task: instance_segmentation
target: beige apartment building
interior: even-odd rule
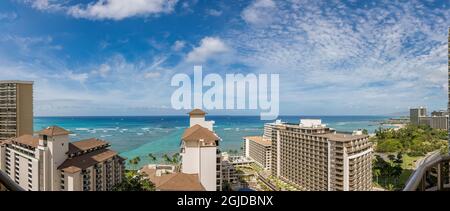
[[[27,81],[0,81],[0,140],[5,140],[10,138],[17,137],[28,134],[29,135],[33,133],[33,82]]]
[[[108,142],[94,138],[75,142],[69,142],[69,136],[70,132],[57,126],[53,126],[40,131],[37,136],[28,135],[24,135],[17,138],[12,138],[6,141],[2,141],[0,145],[0,164],[1,170],[5,172],[18,184],[26,190],[33,191],[105,191],[110,190],[123,179],[125,167],[124,160],[116,152],[109,149],[110,145]]]
[[[244,148],[245,156],[250,158],[254,160],[256,164],[260,165],[262,168],[266,169],[270,169],[271,163],[271,146],[272,144],[270,139],[263,138],[265,137],[263,136],[251,136],[247,137],[244,137],[245,145],[245,150]]]
[[[368,135],[357,135],[336,133],[334,130],[327,127],[318,120],[301,120],[300,124],[292,124],[286,123],[278,124],[272,135],[272,158],[271,171],[273,175],[296,186],[301,190],[320,191],[347,191],[368,190],[372,190],[372,146],[368,139]]]

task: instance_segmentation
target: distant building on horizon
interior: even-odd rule
[[[356,135],[336,133],[333,129],[329,128],[319,120],[309,119],[301,120],[299,124],[283,123],[278,124],[272,129],[271,164],[271,174],[280,179],[297,186],[300,190],[321,191],[361,191],[372,190],[372,157],[373,149],[367,135]]]
[[[410,124],[415,125],[425,125],[429,126],[434,129],[448,130],[449,128],[449,113],[446,111],[433,111],[429,117],[427,113],[425,107],[420,107],[418,108],[411,108],[410,111]]]
[[[218,149],[220,138],[214,132],[213,128],[214,122],[205,120],[206,112],[199,109],[194,109],[189,113],[190,119],[190,127],[185,130],[181,140],[181,152],[180,154],[182,158],[181,172],[185,174],[192,174],[196,175],[206,191],[222,191],[222,180],[221,157],[220,151]]]
[[[0,81],[0,140],[6,140],[11,138],[18,137],[24,135],[33,135],[33,81]]]
[[[428,116],[427,115],[427,111],[425,107],[420,107],[416,108],[411,108],[410,111],[410,123],[414,125],[419,125],[420,123],[420,118]]]
[[[56,126],[52,126],[38,132],[38,136],[26,135],[4,141],[0,141],[0,170],[4,171],[13,180],[25,190],[34,191],[108,191],[123,180],[125,168],[124,159],[118,155],[118,153],[109,149],[110,145],[108,142],[94,138],[75,142],[69,142],[69,136],[70,132],[62,128]]]

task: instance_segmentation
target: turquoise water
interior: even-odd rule
[[[119,152],[123,157],[132,158],[137,156],[141,156],[141,165],[152,161],[147,158],[150,152],[160,159],[156,162],[161,162],[160,157],[165,154],[172,154],[179,151],[180,141],[180,137],[189,124],[188,116],[164,116],[162,117],[148,116],[146,117],[36,117],[35,122],[34,129],[39,130],[52,125],[57,125],[73,132],[70,139],[74,141],[94,137],[106,140],[110,142],[113,149]],[[268,121],[261,121],[258,116],[208,116],[207,119],[216,121],[214,131],[223,139],[220,145],[221,151],[236,150],[240,151],[243,136],[260,135],[263,133],[263,125]],[[392,117],[382,116],[311,116],[306,117],[292,116],[279,117],[282,121],[296,123],[302,118],[319,118],[327,125],[340,131],[350,132],[357,129],[364,128],[372,132],[379,127],[380,122]]]

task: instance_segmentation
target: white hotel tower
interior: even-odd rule
[[[220,153],[217,148],[218,147],[220,138],[213,132],[213,121],[205,121],[205,112],[199,109],[195,109],[189,113],[190,117],[190,127],[186,129],[182,137],[181,149],[182,163],[181,172],[188,174],[197,174],[200,182],[202,184],[206,191],[221,191],[221,160]]]
[[[74,142],[70,142],[69,137],[70,132],[57,126],[52,126],[38,132],[38,136],[26,135],[4,141],[0,141],[0,170],[4,171],[9,177],[25,190],[34,191],[106,191],[110,190],[117,184],[121,182],[124,175],[124,159],[119,156],[116,152],[109,149],[110,145],[108,142],[98,139],[93,138]]]

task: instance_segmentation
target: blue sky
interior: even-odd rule
[[[6,0],[0,2],[0,79],[35,80],[35,114],[42,116],[77,115],[152,115],[185,113],[171,110],[170,97],[175,88],[170,86],[170,80],[173,75],[180,72],[191,73],[195,64],[202,64],[205,73],[280,73],[280,114],[301,115],[388,114],[407,111],[409,107],[420,105],[428,106],[430,110],[446,108],[447,99],[447,31],[450,24],[450,1],[313,1],[295,0],[285,1],[263,0],[196,1],[168,0]],[[237,111],[232,114],[251,114],[255,111]],[[223,111],[213,111],[213,114],[223,114]]]

